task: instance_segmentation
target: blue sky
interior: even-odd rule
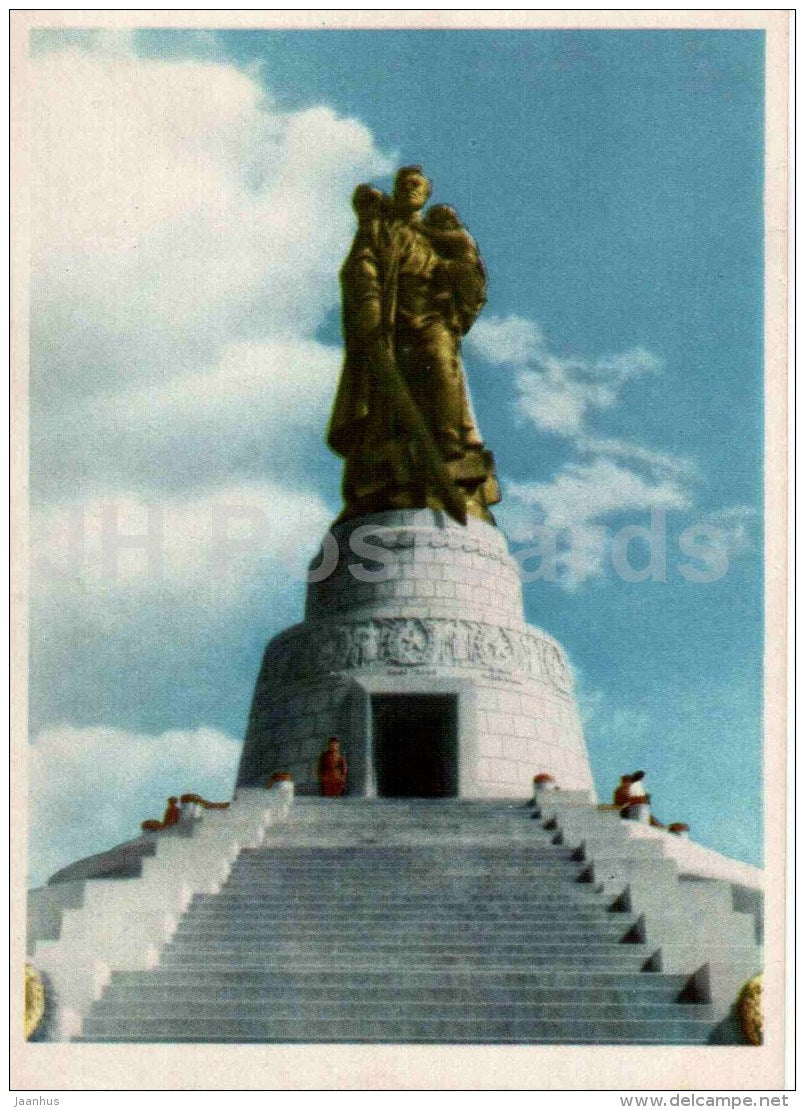
[[[176,790],[228,791],[264,641],[302,614],[301,570],[338,506],[339,466],[321,441],[340,361],[337,270],[352,234],[349,194],[360,179],[388,187],[395,165],[421,161],[434,181],[434,200],[454,204],[479,243],[491,278],[488,306],[465,343],[465,363],[482,432],[495,453],[505,493],[498,517],[515,551],[529,545],[539,522],[573,531],[575,558],[562,558],[559,581],[525,585],[526,618],[561,639],[576,669],[593,772],[604,796],[624,770],[645,767],[660,818],[688,821],[699,840],[749,862],[761,862],[763,181],[763,34],[749,31],[259,32],[40,33],[31,44],[36,87],[33,122],[32,506],[35,544],[31,697],[33,806],[46,814],[32,848],[32,882],[74,857],[128,836]],[[608,539],[625,525],[649,525],[651,510],[667,529],[667,580],[626,582],[612,568]],[[167,543],[162,581],[153,581],[141,551],[123,555],[114,581],[100,562],[100,531],[112,505],[122,528],[143,532],[149,503],[162,521]],[[262,544],[211,576],[206,521],[223,504],[266,526]],[[699,522],[719,527],[728,570],[716,582],[694,584],[679,573],[681,532]],[[79,561],[69,553],[70,522],[83,521],[85,548]],[[635,567],[648,557],[639,540],[629,549]]]

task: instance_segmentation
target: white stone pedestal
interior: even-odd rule
[[[393,695],[409,699],[439,695],[455,707],[455,750],[444,754],[456,764],[447,774],[445,792],[465,797],[530,797],[535,773],[550,773],[560,789],[591,789],[592,781],[568,663],[559,644],[545,633],[524,623],[519,573],[499,529],[471,517],[465,528],[438,510],[390,511],[338,524],[311,568],[318,568],[338,544],[337,564],[328,576],[309,582],[305,621],[284,631],[268,644],[255,693],[239,775],[240,785],[261,784],[275,769],[292,773],[298,794],[318,793],[316,763],[329,735],[338,735],[349,764],[348,794],[370,796],[386,792],[378,788],[379,746],[377,697]],[[383,758],[406,759],[406,737],[392,754],[385,748]]]

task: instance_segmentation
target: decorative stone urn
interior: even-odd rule
[[[294,798],[294,785],[293,776],[287,772],[274,772],[271,776],[267,784],[267,788],[289,802]]]
[[[621,816],[623,819],[630,820],[645,824],[650,824],[651,810],[650,805],[645,803],[636,804],[625,806],[621,811]]]

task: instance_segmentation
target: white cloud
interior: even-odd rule
[[[503,365],[510,364],[516,367],[522,367],[541,357],[545,350],[545,340],[542,332],[533,321],[517,316],[500,317],[486,316],[476,322],[469,334],[466,342],[479,356],[492,365]]]
[[[609,525],[620,515],[631,512],[643,514],[652,509],[683,510],[691,507],[692,499],[688,489],[673,476],[650,478],[604,457],[598,457],[589,462],[566,463],[551,479],[540,482],[508,482],[506,492],[511,508],[500,513],[502,523],[514,540],[524,541],[538,534],[538,525],[550,529],[557,537],[557,562],[558,582],[573,589],[588,579],[601,576],[604,572],[612,538]]]
[[[733,558],[751,549],[755,544],[754,525],[757,519],[757,512],[749,506],[735,505],[706,514],[702,522],[716,531],[709,534],[713,545],[721,549],[728,557]],[[700,536],[699,543],[704,538]]]
[[[682,479],[691,480],[697,478],[697,469],[691,460],[651,450],[640,445],[621,440],[580,434],[574,441],[574,447],[580,454],[605,457],[636,465],[647,470],[653,477],[672,476]]]
[[[30,773],[31,885],[38,885],[60,867],[139,835],[141,820],[162,816],[167,796],[192,791],[214,800],[230,799],[242,744],[214,729],[177,730],[151,735],[112,728],[77,728],[62,726],[45,729],[33,739],[30,751]]]
[[[212,58],[185,60],[136,57],[129,35],[51,35],[39,42],[31,60],[35,86],[31,102],[32,252],[31,256],[32,520],[31,711],[34,730],[67,721],[76,726],[106,721],[139,734],[176,724],[227,721],[224,731],[241,729],[264,641],[303,612],[303,573],[336,509],[318,491],[323,433],[342,354],[315,337],[338,301],[337,273],[354,227],[349,197],[357,181],[392,168],[364,125],[318,104],[301,111],[280,110],[258,78]],[[143,550],[122,550],[104,566],[103,528],[140,535],[146,528],[149,505],[160,530],[161,577],[153,577]],[[71,769],[54,738],[36,756],[59,789],[66,776],[92,774],[92,758]],[[109,741],[137,790],[159,775],[160,761],[129,759],[124,741]],[[68,839],[53,866],[129,833],[115,818],[91,847]],[[59,731],[71,745],[122,735],[111,729]],[[181,743],[176,765],[195,766],[195,748]],[[46,821],[35,855],[61,834]],[[218,555],[224,528],[232,539]]]
[[[171,722],[245,721],[262,641],[302,614],[304,570],[334,514],[317,489],[316,460],[339,370],[340,352],[317,341],[316,333],[338,302],[337,272],[354,227],[349,197],[357,181],[391,170],[366,127],[319,104],[298,112],[279,109],[256,76],[212,59],[139,59],[129,35],[53,35],[41,40],[32,56],[31,136],[32,464],[36,499],[32,517],[31,712],[35,730],[32,862],[40,878],[74,858],[136,833],[142,818],[159,814],[167,792],[190,789],[220,793],[231,783],[239,745],[214,728],[164,733]],[[112,550],[107,535],[145,533],[150,505],[159,575],[143,550]],[[124,727],[67,727],[80,726],[106,721]]]
[[[633,471],[606,459],[596,459],[588,464],[577,463],[565,465],[550,482],[522,483],[510,483],[508,489],[518,500],[541,508],[545,522],[557,527],[569,527],[592,520],[602,521],[614,514],[630,510],[643,511],[651,508],[682,509],[690,506],[690,496],[684,489],[670,481],[651,483],[642,478]]]
[[[691,484],[698,478],[696,468],[689,460],[657,451],[626,439],[604,436],[591,429],[592,418],[618,406],[624,386],[630,381],[661,372],[662,360],[640,346],[617,354],[589,357],[559,357],[551,351],[540,328],[529,319],[513,316],[478,321],[468,339],[469,346],[485,361],[510,368],[515,391],[514,410],[522,422],[538,431],[563,437],[572,457],[542,482],[506,482],[506,498],[497,515],[513,541],[528,541],[546,527],[555,534],[558,582],[571,589],[604,573],[611,538],[609,526],[622,513],[691,508],[693,501]]]
[[[313,446],[320,445],[341,364],[341,352],[310,339],[278,341],[239,341],[223,345],[217,364],[208,369],[76,401],[67,411],[52,411],[37,427],[39,469],[47,473],[47,489],[52,496],[72,497],[102,485],[109,490],[137,488],[158,493],[206,486],[217,481],[266,480],[277,484],[293,470],[293,479],[312,480]]]
[[[610,700],[601,689],[590,686],[582,676],[581,681],[577,683],[577,694],[581,718],[586,729],[594,729],[599,736],[610,738],[610,745],[616,744],[628,746],[634,754],[633,758],[651,742],[651,717],[644,711],[611,704]],[[623,772],[638,769],[631,766],[624,766]],[[612,785],[616,785],[616,778]]]
[[[33,730],[61,721],[79,724],[103,722],[138,729],[211,722],[240,733],[245,722],[263,644],[281,628],[302,619],[305,572],[334,513],[314,491],[264,483],[222,487],[189,498],[160,495],[149,500],[133,492],[118,495],[107,492],[38,510],[32,514],[34,592],[31,607],[30,705]],[[114,535],[144,537],[149,531],[149,504],[152,541],[148,547],[116,544]]]
[[[139,495],[103,495],[49,507],[32,515],[32,542],[36,577],[42,593],[50,595],[56,608],[68,590],[79,590],[89,613],[93,606],[108,606],[114,597],[127,593],[146,606],[150,597],[162,605],[167,595],[181,598],[186,605],[203,605],[212,619],[213,610],[232,607],[254,586],[286,585],[289,576],[300,582],[333,513],[315,492],[267,484],[220,488],[189,499],[163,498],[146,501]],[[133,547],[130,539],[138,537],[142,540]]]
[[[590,412],[612,408],[617,401],[620,389],[630,379],[659,371],[661,363],[654,355],[640,347],[620,353],[591,359],[558,357],[551,352],[541,331],[533,322],[521,317],[511,316],[506,318],[492,317],[478,321],[468,338],[468,346],[492,365],[511,365],[517,392],[515,410],[518,416],[541,430],[572,438],[583,433]]]
[[[211,60],[137,59],[125,40],[35,54],[32,111],[32,383],[36,436],[52,447],[34,458],[37,495],[53,497],[88,478],[101,482],[105,469],[116,487],[141,480],[143,455],[169,447],[151,466],[150,484],[211,483],[236,474],[248,439],[260,433],[281,443],[298,425],[322,427],[337,373],[338,352],[315,342],[315,332],[338,300],[337,273],[354,225],[348,197],[358,179],[387,172],[391,165],[360,121],[341,118],[324,105],[293,112],[280,110],[255,77]],[[217,434],[217,450],[196,453],[192,466],[183,465],[187,455],[207,445],[203,424]]]

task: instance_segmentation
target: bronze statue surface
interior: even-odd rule
[[[431,191],[430,183],[418,165],[400,169],[391,198],[368,184],[359,185],[352,198],[359,225],[341,274],[345,360],[327,435],[328,446],[345,459],[342,519],[389,509],[430,507],[444,509],[463,524],[469,514],[494,522],[488,507],[501,499],[492,454],[484,446],[474,417],[460,356],[461,337],[470,329],[486,300],[486,275],[477,245],[450,206],[437,204],[421,215]]]

